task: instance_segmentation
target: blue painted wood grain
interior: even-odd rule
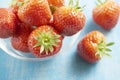
[[[84,29],[82,31],[80,37],[79,35],[79,40],[77,40],[72,49],[65,53],[62,53],[55,58],[48,61],[40,62],[24,61],[16,59],[8,55],[3,51],[0,48],[0,80],[120,80],[120,36],[119,38],[120,30],[120,19],[119,22],[116,26],[116,28],[115,28],[110,31],[106,31],[101,28],[93,22],[92,17],[92,10],[95,5],[94,2],[96,0],[79,0],[81,1],[81,5],[86,5],[84,12],[87,17],[87,22]],[[77,44],[80,39],[86,34],[93,30],[98,30],[102,32],[106,35],[107,41],[114,41],[115,43],[115,45],[110,48],[114,51],[111,52],[112,58],[109,58],[105,57],[99,62],[95,64],[91,64],[87,63],[78,56],[76,49]],[[0,0],[0,7],[5,7],[7,6],[6,2],[7,3],[11,0]],[[120,2],[120,0],[115,0],[118,2]]]

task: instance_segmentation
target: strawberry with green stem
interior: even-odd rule
[[[59,8],[54,12],[53,17],[53,23],[55,27],[55,29],[59,32],[61,32],[59,33],[65,36],[71,36],[77,33],[78,32],[85,26],[86,18],[82,11],[82,9],[83,8],[79,7],[79,1],[77,0],[75,5],[74,6],[73,0],[70,0],[69,5],[70,6],[64,6]]]
[[[41,26],[37,28],[34,30],[33,31],[30,35],[28,41],[29,50],[37,57],[43,58],[46,57],[51,56],[58,53],[60,51],[62,44],[62,36],[60,35],[59,34],[53,27],[46,25],[42,26]]]
[[[105,40],[105,37],[101,32],[97,31],[93,31],[89,33],[83,38],[83,39],[79,41],[77,48],[79,54],[81,58],[82,58],[88,62],[90,63],[94,63],[98,61],[104,56],[111,56],[107,53],[113,51],[108,48],[108,47],[113,45],[115,43],[112,42],[107,44]]]
[[[116,24],[118,23],[120,11],[120,5],[116,2],[113,0],[105,0],[103,3],[102,0],[96,0],[99,2],[95,3],[98,5],[93,9],[93,20],[104,29],[109,30],[115,27]]]

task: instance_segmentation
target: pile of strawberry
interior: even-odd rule
[[[65,6],[64,0],[12,0],[12,2],[9,8],[0,8],[0,38],[11,38],[11,43],[14,49],[24,52],[30,52],[36,56],[37,57],[42,58],[46,57],[51,56],[58,53],[60,51],[62,44],[63,38],[66,36],[70,36],[74,35],[80,31],[81,30],[82,30],[85,25],[86,21],[86,18],[82,11],[82,7],[79,6],[79,0],[75,0],[76,4],[75,5],[73,0],[69,0],[69,5]],[[89,62],[95,62],[99,60],[103,55],[109,55],[105,52],[107,51],[112,51],[106,47],[109,46],[113,44],[113,43],[106,44],[104,35],[101,32],[97,31],[93,31],[87,35],[79,42],[78,47],[78,51],[81,57],[82,57]],[[115,1],[107,0],[105,2],[101,2],[101,0],[98,0],[98,5],[93,11],[93,18],[96,23],[105,29],[109,30],[113,28],[117,24],[120,12],[120,8],[118,4]]]
[[[75,34],[81,30],[84,27],[85,23],[85,17],[80,8],[78,5],[72,5],[74,4],[72,0],[70,1],[69,8],[68,6],[64,6],[64,0],[12,0],[12,3],[9,9],[5,8],[0,8],[0,38],[7,38],[11,37],[11,43],[14,49],[24,52],[29,52],[33,53],[36,57],[40,57],[41,58],[53,55],[59,52],[62,46],[63,36],[71,36]]]

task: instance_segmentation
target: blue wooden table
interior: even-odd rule
[[[86,5],[84,12],[87,17],[87,22],[85,27],[82,31],[79,37],[79,38],[80,39],[75,41],[77,42],[73,45],[72,49],[65,53],[59,53],[61,54],[55,57],[55,58],[48,61],[42,61],[44,62],[36,61],[25,61],[16,59],[8,55],[2,50],[0,48],[0,80],[120,80],[120,35],[119,37],[120,31],[120,19],[119,22],[115,28],[109,31],[106,31],[101,28],[93,22],[92,17],[92,8],[95,6],[94,1],[96,0],[80,0],[82,5]],[[87,63],[79,57],[76,50],[76,46],[78,42],[83,36],[93,30],[98,30],[104,33],[107,39],[107,41],[114,41],[115,43],[115,45],[111,47],[112,51],[110,54],[111,54],[112,58],[104,57],[102,60],[95,64],[91,64]],[[0,7],[6,7],[10,0],[0,0]],[[118,2],[120,2],[120,0],[115,0]]]

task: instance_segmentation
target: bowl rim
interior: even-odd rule
[[[17,53],[17,54],[12,51],[8,49],[6,49],[8,48],[2,45],[5,43],[0,44],[0,48],[4,51],[6,51],[4,52],[11,56],[15,58],[20,60],[31,61],[44,61],[52,58],[60,54],[61,53],[63,53],[63,51],[65,52],[69,49],[70,49],[73,44],[74,46],[74,44],[78,38],[81,32],[80,30],[79,32],[72,36],[70,37],[73,37],[74,38],[68,46],[69,47],[67,47],[63,50],[61,50],[56,54],[54,54],[54,55],[43,58],[39,58],[35,57],[35,58],[26,57],[22,55]],[[0,41],[3,40],[1,41],[6,42],[4,40],[6,39],[1,39],[0,37]],[[65,38],[68,37],[70,36],[66,36]]]

